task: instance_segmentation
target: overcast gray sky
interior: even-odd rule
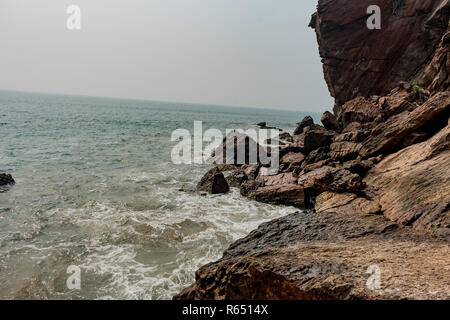
[[[315,11],[317,0],[64,0],[0,0],[0,89],[76,94],[239,106],[248,106],[315,111],[330,110],[333,104],[324,80],[314,32],[308,26],[311,14]],[[66,28],[67,8],[71,3],[81,7],[81,30],[70,31]]]

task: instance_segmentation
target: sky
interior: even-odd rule
[[[0,89],[141,99],[151,100],[298,110],[316,112],[330,110],[334,104],[325,84],[314,31],[307,26],[318,0],[52,0],[0,0]],[[81,30],[68,30],[67,23],[69,5],[77,5],[81,10]]]

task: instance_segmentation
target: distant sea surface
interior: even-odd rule
[[[115,99],[24,93],[0,91],[0,172],[11,173],[17,182],[11,189],[0,194],[0,299],[168,299],[194,281],[194,273],[201,265],[217,260],[232,242],[246,235],[261,223],[296,211],[293,207],[272,206],[251,201],[240,196],[237,189],[226,195],[200,196],[195,191],[196,184],[209,167],[208,165],[176,165],[171,162],[170,152],[176,142],[171,142],[171,134],[176,129],[183,128],[193,132],[194,121],[203,121],[203,129],[216,128],[221,130],[236,128],[246,129],[261,121],[291,131],[306,114],[302,112]],[[80,290],[67,288],[67,269],[72,264],[81,269],[81,286]]]

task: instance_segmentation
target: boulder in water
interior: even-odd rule
[[[203,191],[212,194],[216,194],[227,193],[229,190],[229,186],[222,172],[216,167],[206,173],[196,187],[198,191]]]
[[[15,181],[11,175],[9,174],[0,173],[0,186],[11,185],[11,184],[15,184]]]

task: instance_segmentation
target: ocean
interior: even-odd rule
[[[238,190],[232,190],[229,194],[202,196],[195,192],[196,184],[211,165],[174,165],[171,160],[171,151],[176,142],[170,141],[173,130],[184,128],[193,132],[194,121],[203,121],[203,129],[249,128],[258,122],[266,121],[271,125],[292,131],[306,113],[299,111],[288,111],[88,97],[0,91],[0,172],[11,173],[17,184],[0,195],[0,299],[170,299],[183,288],[194,282],[194,273],[200,266],[219,259],[226,248],[234,241],[245,236],[263,222],[297,211],[295,208],[258,203],[241,197]],[[67,287],[69,265],[80,269],[79,288]]]

